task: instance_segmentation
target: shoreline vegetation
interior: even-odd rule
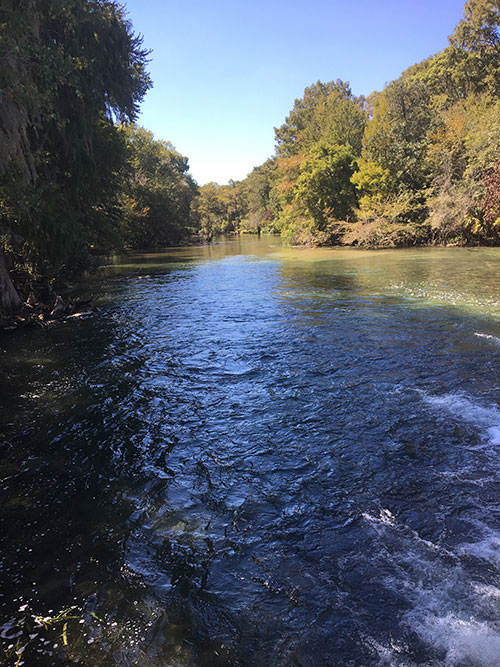
[[[125,248],[182,245],[195,238],[210,242],[216,234],[277,232],[288,245],[344,245],[385,248],[424,245],[500,245],[500,0],[468,0],[461,20],[449,38],[449,45],[442,51],[413,66],[379,92],[357,97],[342,79],[308,86],[280,127],[275,129],[276,153],[240,182],[197,184],[189,172],[188,158],[180,154],[171,143],[155,139],[151,132],[135,124],[142,99],[152,84],[147,69],[148,55],[122,7],[111,0],[29,1],[22,6],[6,1],[0,9],[0,309],[0,327],[22,326],[83,312],[90,304],[75,304],[60,297],[65,285],[97,267],[98,257]]]

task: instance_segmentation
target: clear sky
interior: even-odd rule
[[[154,132],[156,138],[168,140],[189,160],[191,172],[200,185],[213,180],[223,185],[230,179],[239,180],[274,153],[274,127],[281,125],[297,97],[302,97],[304,88],[319,80],[326,82],[339,78],[350,83],[354,93],[358,95],[381,89],[409,66],[446,47],[447,39],[462,16],[464,2],[458,0],[248,0],[124,0],[135,31],[143,36],[145,46],[151,50],[149,69],[155,86],[144,99],[139,123]]]

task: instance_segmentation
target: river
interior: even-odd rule
[[[8,332],[0,338],[1,639],[6,665],[244,666],[401,665],[498,666],[500,657],[500,249],[426,248],[409,250],[285,249],[275,237],[228,239],[212,245],[123,257],[87,287],[99,296],[100,311],[89,318],[72,318],[40,330]]]

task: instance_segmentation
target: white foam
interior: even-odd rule
[[[368,513],[362,513],[362,517],[371,524],[374,525],[380,524],[388,526],[396,526],[396,519],[394,515],[387,509],[381,509],[378,517],[374,517],[374,516]]]
[[[472,586],[477,595],[478,595],[483,599],[487,601],[493,601],[500,600],[500,588],[495,586],[481,583],[473,583]]]
[[[496,445],[500,445],[500,426],[495,426],[490,428],[489,427],[488,431],[490,443]]]
[[[374,516],[366,512],[361,513],[362,518],[370,524],[380,535],[390,528],[395,529],[391,532],[403,540],[410,540],[415,548],[436,553],[443,556],[445,555],[456,560],[456,555],[443,547],[423,538],[414,530],[404,523],[398,521],[394,514],[389,509],[381,508],[378,516]],[[412,556],[417,557],[416,552],[412,552]]]
[[[482,540],[475,542],[462,545],[459,550],[459,554],[471,555],[494,564],[496,566],[500,567],[500,534],[494,531],[490,531]]]
[[[381,509],[376,513],[363,513],[362,517],[375,529],[381,539],[380,556],[388,561],[390,574],[383,577],[384,586],[405,595],[411,608],[402,618],[402,622],[411,628],[425,644],[442,653],[440,664],[450,667],[491,667],[500,665],[500,623],[495,620],[500,617],[500,587],[471,579],[459,556],[473,555],[486,560],[493,566],[500,565],[500,533],[479,522],[476,527],[484,534],[478,542],[462,545],[453,553],[442,546],[421,538],[418,533],[399,521],[388,509]],[[365,638],[377,653],[380,665],[410,665],[405,647],[389,643],[379,643]]]
[[[490,340],[495,343],[495,344],[500,345],[500,337],[499,337],[492,335],[479,332],[475,332],[475,336],[483,338]]]
[[[438,407],[460,417],[465,421],[484,429],[489,444],[494,445],[500,445],[500,410],[496,405],[485,406],[475,403],[462,394],[446,394],[442,396],[438,396],[429,394],[424,391],[418,390],[424,401],[433,406]]]
[[[370,636],[362,636],[363,641],[377,653],[378,657],[378,667],[395,667],[396,664],[399,667],[417,667],[414,662],[410,662],[404,658],[405,647],[392,640],[390,642],[390,646],[385,645],[374,638]]]
[[[463,483],[474,485],[480,487],[484,487],[489,484],[496,483],[498,479],[497,475],[493,474],[485,475],[481,470],[481,477],[476,477],[477,472],[477,468],[465,466],[463,469],[455,471],[448,470],[440,473],[441,477],[443,477]]]
[[[417,624],[417,631],[428,642],[446,652],[445,664],[453,667],[466,664],[481,667],[497,667],[500,663],[500,638],[499,629],[492,624],[470,620],[463,620],[452,614],[441,617],[429,615]]]

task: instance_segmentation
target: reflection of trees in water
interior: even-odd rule
[[[322,262],[298,263],[285,261],[280,265],[279,270],[284,282],[284,287],[294,293],[301,294],[309,289],[312,291],[312,295],[320,296],[319,291],[356,290],[359,286],[359,281],[356,272],[350,271],[350,266],[344,262],[337,262],[333,265],[328,261]]]
[[[319,262],[303,264],[284,262],[279,267],[279,274],[281,278],[279,293],[282,304],[292,306],[300,312],[301,318],[294,323],[298,325],[313,324],[322,324],[325,315],[333,308],[341,308],[347,300],[351,299],[361,287],[356,273],[342,273],[343,263],[336,262],[333,270],[330,262]],[[306,321],[301,320],[305,315]]]

